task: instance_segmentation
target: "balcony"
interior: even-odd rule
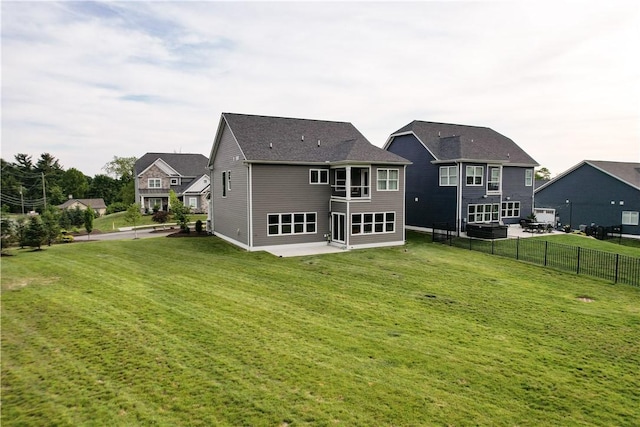
[[[370,190],[369,167],[348,167],[342,168],[334,169],[331,177],[332,197],[348,199],[370,199]]]

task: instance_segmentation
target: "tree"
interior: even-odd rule
[[[535,171],[535,179],[538,180],[542,180],[547,181],[551,179],[551,173],[546,167],[542,167]]]
[[[107,206],[111,205],[113,203],[118,201],[121,185],[116,179],[103,174],[98,174],[92,179],[88,190],[87,197],[92,198],[102,198]]]
[[[41,249],[42,244],[44,244],[46,240],[46,232],[43,224],[39,216],[33,214],[30,218],[27,226],[25,232],[25,245],[34,248]]]
[[[84,222],[85,230],[87,231],[88,235],[88,240],[90,237],[90,235],[93,229],[93,221],[95,217],[95,213],[93,209],[91,207],[87,207],[84,212]]]
[[[128,207],[126,212],[124,218],[127,223],[132,223],[135,234],[135,239],[137,239],[137,234],[136,223],[139,222],[142,216],[141,212],[141,208],[140,204],[134,203]]]
[[[189,219],[188,215],[190,212],[190,208],[182,203],[177,197],[176,192],[170,189],[169,195],[170,211],[176,221],[180,226],[180,229],[184,232],[189,232],[188,225]]]
[[[14,228],[13,223],[8,217],[3,214],[0,220],[0,228],[1,234],[0,247],[0,251],[2,251],[11,245],[15,239]]]
[[[81,172],[77,169],[73,168],[68,169],[70,170],[65,171],[60,181],[60,185],[64,193],[68,195],[72,195],[76,198],[84,198],[89,188],[87,177]]]
[[[137,157],[122,157],[114,156],[112,160],[103,166],[103,170],[107,171],[107,174],[112,175],[123,182],[128,182],[133,180],[135,162],[137,161]]]
[[[48,205],[42,215],[42,220],[46,235],[46,241],[49,247],[52,243],[52,242],[56,240],[60,233],[60,219],[61,215],[60,211],[57,207]]]

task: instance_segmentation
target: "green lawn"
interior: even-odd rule
[[[606,240],[598,240],[592,237],[576,234],[563,234],[543,235],[531,237],[531,239],[548,241],[567,245],[578,246],[585,248],[598,250],[636,257],[640,257],[640,239],[629,238],[617,239],[617,238]]]
[[[130,227],[134,224],[128,223],[125,219],[125,211],[103,216],[95,219],[93,224],[94,226],[94,230],[102,232],[109,232],[118,231],[119,228],[124,227]],[[152,215],[143,215],[138,223],[137,221],[136,226],[153,225],[159,225],[152,221]],[[194,222],[200,219],[204,224],[207,218],[207,214],[190,214],[189,217],[190,221]],[[80,229],[83,230],[82,226]]]
[[[14,257],[2,257],[2,425],[230,425],[284,426],[289,425],[487,425],[640,426],[640,289],[554,271],[503,258],[428,242],[427,237],[412,233],[405,247],[296,258],[278,258],[262,252],[246,253],[214,237],[91,242],[55,246],[39,252],[13,249]]]

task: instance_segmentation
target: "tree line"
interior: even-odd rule
[[[107,206],[107,212],[111,213],[124,210],[135,201],[134,188],[134,171],[135,157],[120,157],[116,156],[103,167],[105,173],[89,177],[76,168],[64,169],[56,158],[49,153],[44,153],[34,162],[32,155],[21,153],[14,156],[14,161],[10,162],[0,158],[1,176],[1,197],[2,213],[26,213],[32,211],[43,213],[48,205],[57,206],[63,203],[71,196],[78,199],[89,198],[102,198]]]

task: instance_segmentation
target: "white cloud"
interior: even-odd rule
[[[352,121],[374,145],[382,145],[389,134],[414,119],[489,126],[515,140],[539,162],[556,174],[584,159],[640,161],[640,57],[640,11],[635,2],[562,2],[288,3],[186,2],[32,3],[2,2],[2,157],[9,162],[18,151],[35,155],[50,151],[66,168],[75,167],[92,176],[114,156],[140,156],[149,151],[209,153],[221,111]]]

